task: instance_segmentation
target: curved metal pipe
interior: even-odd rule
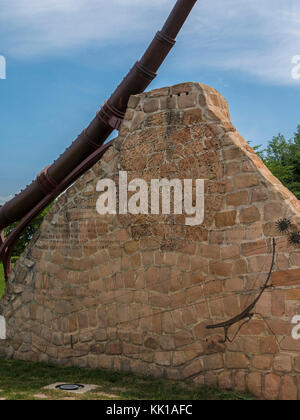
[[[136,63],[109,99],[104,105],[90,124],[61,156],[50,166],[44,169],[31,184],[0,208],[0,231],[12,223],[21,219],[60,184],[78,165],[86,159],[106,141],[114,129],[119,129],[124,117],[130,96],[142,93],[156,76],[159,68],[176,42],[175,39],[197,0],[178,0],[162,30],[158,32],[140,61]]]

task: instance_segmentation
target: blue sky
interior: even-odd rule
[[[6,58],[6,80],[0,80],[0,204],[33,180],[38,172],[53,161],[76,137],[94,116],[96,111],[109,96],[134,62],[139,58],[155,33],[160,28],[174,4],[175,0],[73,0],[0,0],[0,54]],[[272,137],[280,132],[290,138],[300,123],[300,80],[292,79],[293,57],[300,56],[300,0],[199,0],[178,39],[178,43],[165,63],[151,88],[155,88],[185,81],[195,81],[208,84],[219,90],[229,102],[233,123],[245,138],[255,144],[266,144]]]

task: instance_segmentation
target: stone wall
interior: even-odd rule
[[[290,246],[285,235],[278,232],[275,221],[285,216],[292,220],[294,229],[299,230],[299,202],[267,169],[231,124],[227,102],[215,89],[196,83],[186,83],[132,97],[119,136],[101,161],[61,196],[12,273],[0,310],[6,321],[7,339],[0,341],[0,353],[5,357],[87,367],[112,369],[179,380],[192,380],[199,384],[217,385],[223,388],[250,392],[258,397],[269,399],[300,399],[300,341],[292,338],[292,318],[300,313],[300,249]],[[103,178],[117,179],[120,170],[127,171],[129,180],[140,177],[149,182],[153,178],[205,179],[205,216],[202,226],[186,226],[185,215],[100,215],[96,212],[97,182]],[[276,260],[272,277],[274,287],[266,290],[256,308],[252,320],[242,327],[233,343],[220,344],[224,330],[206,330],[206,325],[223,321],[237,314],[254,300],[266,278],[271,265],[273,236],[277,244]],[[234,326],[229,335],[234,336],[238,326]]]

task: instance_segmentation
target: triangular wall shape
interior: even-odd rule
[[[300,341],[295,334],[300,313],[300,250],[291,246],[285,233],[279,233],[276,222],[283,217],[292,221],[291,229],[299,230],[299,202],[269,171],[231,124],[227,101],[215,90],[202,84],[186,83],[132,97],[119,136],[100,162],[61,196],[24,254],[16,265],[8,283],[0,311],[6,322],[6,340],[0,340],[0,346],[3,356],[66,365],[112,369],[180,380],[191,379],[200,384],[218,385],[223,388],[248,391],[259,397],[270,399],[296,399],[300,397]],[[152,179],[205,179],[204,219],[200,226],[186,225],[186,215],[141,215],[121,214],[100,216],[95,209],[101,192],[95,190],[100,179],[109,178],[118,182],[119,171],[127,171],[128,181],[138,178],[150,183]],[[272,237],[277,241],[272,278],[274,287],[266,289],[252,313],[253,318],[238,331],[239,323],[229,330],[230,339],[238,332],[232,343],[220,343],[224,329],[208,330],[206,326],[224,321],[238,314],[256,298],[268,275],[272,260]]]

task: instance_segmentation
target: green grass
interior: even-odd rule
[[[180,383],[161,379],[145,378],[130,374],[123,374],[109,371],[74,368],[61,368],[48,365],[28,362],[7,360],[0,360],[0,398],[4,398],[10,400],[37,400],[39,399],[60,400],[71,396],[77,399],[90,400],[179,400],[248,400],[253,398],[248,396],[232,392],[222,391],[215,388],[199,386],[192,383]],[[45,390],[42,388],[55,382],[94,384],[100,386],[95,390],[82,395],[78,395],[60,391],[53,391]]]
[[[0,263],[0,300],[3,297],[5,289],[5,283],[4,270],[3,265],[4,264]],[[11,258],[12,266],[13,267],[18,259],[18,257],[13,257]]]
[[[4,293],[5,285],[4,273],[3,266],[0,262],[0,299],[1,299]]]

